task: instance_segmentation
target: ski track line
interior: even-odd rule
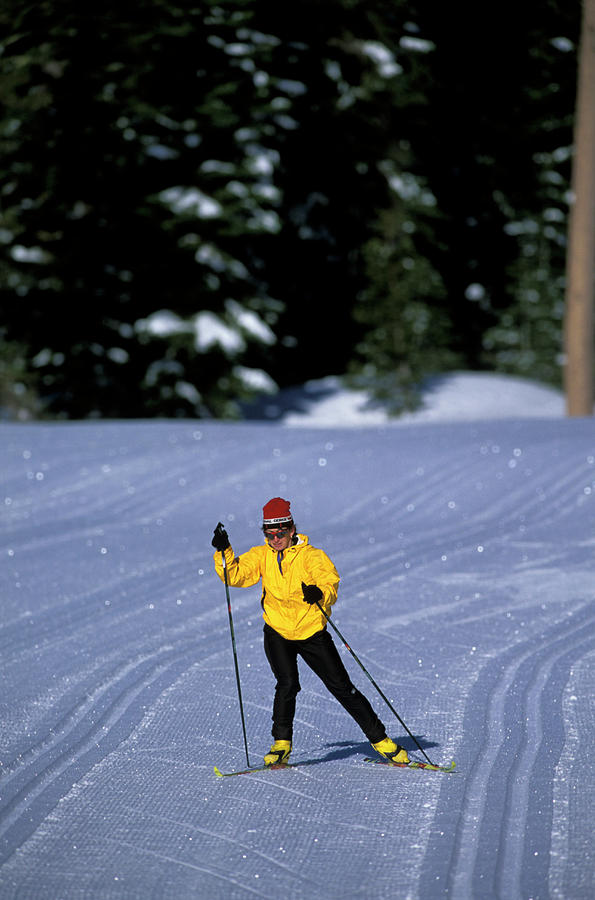
[[[126,739],[141,720],[149,704],[175,682],[180,675],[194,664],[195,645],[180,652],[171,651],[162,659],[129,670],[137,672],[135,680],[118,686],[123,676],[101,687],[101,695],[110,702],[97,720],[88,720],[93,711],[79,719],[67,720],[67,732],[54,741],[49,738],[35,749],[23,767],[13,768],[11,776],[1,781],[3,806],[0,821],[0,866],[33,833],[49,812],[88,771]],[[15,781],[12,792],[7,795],[6,788]],[[110,697],[117,690],[117,697]]]
[[[289,865],[280,861],[250,845],[232,838],[204,829],[192,822],[186,821],[180,821],[167,816],[161,816],[143,811],[143,817],[166,822],[195,832],[209,838],[229,844],[257,857],[297,879],[300,885],[305,882],[312,885],[314,889],[319,887],[318,883],[306,876],[302,871],[297,872]],[[139,810],[124,806],[132,813],[137,813]],[[109,839],[120,844],[119,840]],[[135,847],[143,852],[142,848]]]
[[[475,857],[468,860],[470,871],[465,873],[463,884],[457,883],[455,889],[473,890],[476,881],[479,877],[485,891],[496,884],[499,870],[505,857],[509,864],[521,864],[524,853],[525,830],[527,825],[527,795],[522,779],[527,779],[534,766],[541,735],[537,721],[533,726],[533,737],[537,739],[537,744],[531,748],[528,743],[530,736],[526,723],[536,715],[530,704],[531,692],[527,685],[532,679],[532,668],[539,665],[536,655],[529,652],[508,667],[507,676],[501,688],[501,702],[492,735],[494,751],[491,760],[484,760],[485,783],[478,777],[476,792],[483,791],[486,802],[475,828]],[[485,821],[499,817],[499,844],[492,850],[491,859],[484,846]],[[506,874],[507,883],[516,886],[519,873],[517,867]],[[507,725],[513,703],[517,707],[518,721]],[[498,744],[496,734],[508,736],[503,738]],[[545,663],[545,669],[549,669],[550,661],[549,657]]]
[[[247,886],[244,880],[240,881],[215,869],[180,860],[154,850],[142,848],[125,841],[106,838],[106,841],[116,844],[119,847],[126,847],[132,850],[155,858],[164,862],[172,863],[177,866],[183,867],[209,876],[213,878],[221,880],[238,888],[242,891],[253,894],[258,897],[265,898],[270,896]]]
[[[3,765],[1,770],[3,791],[12,780],[23,775],[24,767],[36,762],[44,754],[63,741],[72,731],[76,729],[87,716],[89,712],[94,712],[101,700],[132,672],[145,667],[152,657],[148,655],[129,663],[120,665],[105,675],[101,684],[91,691],[86,690],[84,699],[77,703],[62,716],[52,727],[50,733],[36,743],[28,747],[10,762]]]
[[[576,501],[569,502],[568,497],[574,489],[576,497],[581,495],[585,480],[589,475],[588,466],[572,467],[568,471],[568,463],[565,459],[553,473],[549,472],[547,481],[538,473],[531,472],[531,484],[527,483],[524,473],[520,470],[522,460],[515,469],[510,469],[507,462],[502,471],[489,472],[486,482],[485,459],[481,458],[470,473],[468,461],[458,464],[451,463],[440,468],[440,472],[427,476],[420,485],[414,483],[406,490],[398,487],[396,496],[391,495],[391,509],[397,506],[405,512],[412,526],[416,526],[415,511],[422,508],[426,517],[428,507],[436,504],[437,491],[440,498],[455,497],[463,485],[470,483],[475,478],[485,482],[486,488],[499,476],[506,476],[508,489],[490,497],[489,518],[486,523],[497,521],[500,529],[506,524],[516,524],[518,520],[519,500],[523,500],[522,506],[525,518],[535,525],[550,522],[553,514],[557,516],[573,512]],[[457,538],[464,537],[478,529],[482,530],[486,528],[485,508],[479,508],[475,511],[469,510],[463,529],[457,528]],[[347,513],[372,507],[367,498],[349,507]],[[429,532],[424,531],[424,540],[433,539],[442,533],[439,524]],[[332,520],[339,525],[345,517],[345,513]],[[376,504],[381,495],[376,493],[372,499]],[[484,507],[478,494],[476,499],[478,506]],[[436,512],[445,506],[441,499]],[[515,485],[514,480],[519,481],[519,474],[523,480]],[[451,521],[456,512],[448,514]],[[389,486],[384,493],[392,493]],[[375,513],[370,519],[378,518]],[[468,499],[464,505],[469,506]]]
[[[96,649],[95,658],[101,662],[77,675],[78,683],[55,699],[36,728],[41,732],[42,728],[47,729],[47,733],[16,754],[11,761],[0,765],[0,776],[4,788],[16,774],[22,777],[23,766],[36,761],[41,755],[51,751],[53,746],[65,740],[69,733],[82,728],[85,717],[91,720],[90,730],[96,727],[93,722],[93,715],[97,715],[98,704],[107,705],[105,698],[140,667],[149,671],[161,660],[181,658],[189,654],[193,660],[190,665],[202,664],[210,658],[224,653],[226,634],[224,627],[204,635],[197,627],[207,615],[206,613],[181,622],[160,637],[167,642],[155,648],[147,647],[146,642],[141,639],[127,647],[127,654],[134,659],[130,662],[120,662],[109,671],[108,664],[113,663],[116,652],[112,651],[101,660],[101,648]],[[61,713],[60,708],[65,706],[68,695],[74,693],[82,698]],[[117,630],[123,621],[135,613],[131,612],[120,617],[113,627]],[[209,657],[201,657],[201,649],[206,641],[209,648]],[[44,643],[44,648],[60,641],[58,636]],[[72,679],[75,674],[69,673],[67,677]]]
[[[120,663],[110,671],[103,674],[96,671],[89,674],[89,678],[96,674],[100,675],[101,681],[97,686],[87,688],[81,683],[77,689],[84,692],[84,697],[52,724],[48,735],[28,747],[10,762],[0,767],[3,786],[11,780],[15,773],[22,773],[24,765],[35,761],[55,745],[61,742],[75,729],[81,727],[81,723],[88,713],[97,713],[97,704],[130,675],[137,671],[154,669],[163,660],[181,658],[189,653],[198,654],[201,642],[207,640],[206,636],[192,635],[181,641],[176,639],[179,633],[187,632],[187,622],[171,631],[168,642],[153,650],[147,650],[139,640],[136,647],[129,645],[128,652],[131,656],[136,651],[136,656],[132,662]],[[209,637],[209,649],[214,648],[213,633]],[[222,629],[217,637],[221,638],[225,634]],[[222,647],[210,656],[223,652]]]
[[[378,501],[390,494],[390,506],[386,506],[386,510],[406,512],[412,503],[416,508],[424,502],[435,503],[437,491],[442,495],[449,492],[448,483],[453,480],[456,485],[463,480],[462,476],[468,479],[469,467],[467,460],[460,463],[449,461],[440,466],[440,470],[428,475],[424,473],[424,479],[418,483],[409,479],[414,477],[421,478],[414,470],[404,482],[399,470],[392,469],[390,473],[394,480],[379,489],[366,492],[365,496],[353,501],[328,520],[328,524],[334,529],[340,529],[342,525],[355,519],[361,521],[363,513],[364,520],[372,522],[378,520]],[[450,456],[454,460],[460,458],[456,452]]]
[[[35,624],[34,641],[43,651],[54,643],[75,640],[90,629],[97,629],[97,623],[87,604],[100,601],[105,594],[109,597],[118,596],[123,589],[126,594],[126,601],[118,599],[111,608],[122,618],[137,615],[145,611],[147,590],[146,580],[150,579],[150,595],[156,602],[173,595],[180,586],[193,583],[187,570],[178,574],[175,570],[178,565],[188,566],[187,562],[173,561],[168,563],[149,564],[140,572],[135,570],[124,578],[116,576],[87,592],[74,594],[51,601],[32,616],[20,615],[0,627],[0,648],[4,664],[20,660],[20,655],[32,650],[32,636],[23,626],[23,621],[28,621],[32,618]],[[212,610],[192,617],[193,622],[212,616]],[[107,627],[119,627],[119,622],[108,622]]]
[[[497,751],[489,761],[485,759],[486,777],[482,783],[480,766],[475,790],[484,796],[485,804],[475,829],[475,851],[474,865],[468,860],[468,870],[465,865],[462,880],[460,867],[453,883],[455,896],[461,888],[470,891],[469,897],[480,888],[498,887],[498,875],[507,864],[516,866],[505,873],[505,883],[511,886],[512,893],[497,894],[497,896],[522,896],[518,892],[522,873],[521,869],[526,856],[528,797],[527,783],[536,765],[542,735],[539,715],[530,705],[532,676],[532,669],[544,668],[545,679],[559,656],[566,655],[569,642],[575,649],[577,639],[586,626],[578,626],[536,652],[527,652],[510,667],[501,689],[501,702],[498,706],[496,724],[491,730],[491,739]],[[501,811],[500,844],[488,850],[485,843],[486,821],[494,819],[497,810]],[[507,728],[507,718],[517,718],[519,708],[526,712],[520,730],[513,721],[512,728]],[[535,721],[534,746],[528,743],[531,736],[527,731],[526,721]],[[513,732],[517,747],[506,747],[506,736]],[[555,650],[556,643],[563,643],[560,651]],[[504,737],[498,743],[498,734]],[[573,648],[569,655],[576,656]]]
[[[115,580],[84,594],[79,594],[42,609],[33,616],[35,632],[33,636],[37,649],[44,651],[57,643],[76,640],[80,642],[82,636],[91,629],[97,630],[97,622],[93,621],[87,603],[101,598],[102,594],[116,592],[121,588],[121,580]],[[0,628],[0,648],[4,664],[20,663],[23,655],[32,651],[32,636],[27,629],[23,629],[23,621],[30,621],[29,617],[20,616],[16,621],[12,621]],[[139,610],[133,606],[136,597],[130,597],[128,610],[118,612],[121,617],[138,614]]]
[[[581,656],[583,650],[588,651],[595,645],[595,641],[591,635],[569,651],[563,648],[538,668],[527,694],[525,706],[525,720],[527,724],[524,747],[511,768],[504,807],[505,815],[502,821],[500,844],[503,848],[502,859],[495,871],[495,883],[497,894],[502,897],[525,896],[522,884],[523,874],[529,861],[545,851],[541,846],[536,851],[537,842],[532,845],[526,828],[532,821],[529,812],[532,802],[532,773],[541,768],[538,759],[543,750],[543,766],[556,767],[546,756],[547,745],[545,738],[543,708],[544,698],[551,684],[556,685],[560,680],[553,677],[553,670],[563,662],[563,671],[569,673],[572,664]],[[542,822],[539,832],[543,832],[543,819],[547,817],[545,811],[538,809]],[[522,817],[516,815],[517,808],[523,811]],[[553,794],[553,784],[550,784],[550,795]]]
[[[202,484],[198,483],[196,447],[185,448],[183,459],[178,461],[174,469],[168,456],[167,465],[162,465],[151,456],[139,478],[136,460],[134,465],[118,459],[111,462],[109,472],[100,471],[72,485],[68,483],[71,473],[55,473],[56,478],[67,481],[67,487],[60,487],[61,481],[52,485],[51,494],[36,495],[36,500],[41,510],[50,512],[61,507],[60,498],[67,493],[70,503],[90,489],[95,497],[99,485],[105,485],[108,495],[92,503],[86,499],[84,510],[73,515],[71,511],[59,519],[53,514],[51,522],[42,521],[35,528],[41,535],[30,540],[31,549],[37,550],[82,534],[97,535],[109,523],[118,522],[121,530],[153,524],[156,519],[169,517],[179,509],[194,508],[198,499],[203,496],[211,496],[215,486],[212,479],[206,478]],[[259,461],[246,466],[239,472],[219,478],[216,483],[223,493],[245,477],[257,483],[270,471],[270,460],[267,454],[261,454]],[[13,513],[6,529],[0,529],[0,535],[4,531],[13,544],[19,535],[15,523],[17,507],[31,506],[29,497],[21,501],[19,497],[20,486],[16,484],[11,506]],[[182,476],[187,480],[180,497],[171,496],[180,490],[179,480]],[[147,510],[148,489],[154,498],[152,510]],[[31,524],[21,526],[21,530],[31,538]],[[122,493],[132,485],[135,492],[122,498]],[[91,529],[87,524],[91,518],[97,523]],[[61,528],[69,526],[69,532],[65,537]],[[51,535],[42,534],[50,526]],[[287,450],[282,464],[287,465]],[[300,455],[302,451],[296,451],[293,455]]]
[[[438,887],[448,896],[466,898],[478,896],[521,896],[518,890],[530,850],[527,846],[527,827],[536,823],[529,820],[529,807],[534,804],[529,786],[521,793],[520,802],[516,791],[519,781],[544,774],[540,758],[545,740],[540,709],[546,688],[561,695],[572,661],[576,659],[578,649],[593,643],[593,630],[589,604],[582,609],[581,621],[566,622],[562,634],[558,622],[546,640],[544,635],[536,651],[535,637],[490,662],[475,684],[467,703],[464,730],[477,730],[474,697],[490,697],[483,721],[484,740],[466,783],[445,781],[443,798],[423,867],[422,895],[435,896]],[[450,853],[444,853],[442,837],[452,831],[452,808],[461,808]],[[489,840],[493,819],[500,815],[500,844],[496,848]],[[503,893],[489,893],[498,889],[497,872],[507,885]],[[443,858],[441,874],[437,875],[432,859]],[[550,685],[553,670],[560,668],[561,661],[563,665],[554,685]],[[518,729],[519,707],[524,711],[524,725]],[[458,802],[456,794],[462,787],[464,794]],[[547,764],[553,767],[558,759]]]
[[[312,802],[316,805],[319,801],[319,796],[311,796],[303,792],[282,784],[278,778],[272,778],[265,772],[260,773],[255,772],[245,776],[250,777],[253,782],[257,781],[262,784],[277,790],[294,795]],[[222,786],[225,784],[225,779],[218,779]]]
[[[72,767],[79,769],[73,776],[67,790],[82,777],[83,773],[80,763],[83,758],[106,741],[104,730],[113,729],[139,694],[171,666],[159,664],[148,680],[143,673],[132,688],[126,687],[121,695],[88,731],[84,736],[67,745],[65,749],[61,749],[64,740],[52,744],[50,749],[54,756],[40,771],[35,771],[31,778],[25,781],[29,771],[39,758],[37,754],[27,763],[25,771],[18,769],[13,770],[13,780],[17,781],[16,789],[13,795],[4,806],[0,823],[0,836],[4,837],[19,820],[25,811],[31,812],[30,805],[41,797],[52,785],[58,779]],[[50,753],[42,748],[41,756]],[[4,854],[0,854],[0,862],[5,861]],[[3,778],[2,787],[5,796],[5,782]],[[28,821],[33,822],[33,816],[29,816]],[[95,764],[99,759],[95,759],[91,765]],[[45,811],[39,821],[45,816]]]
[[[452,541],[452,522],[457,521],[456,535],[458,552],[463,552],[483,543],[486,533],[500,534],[499,545],[514,539],[520,522],[518,510],[523,509],[522,523],[526,533],[538,528],[543,530],[561,517],[575,514],[577,499],[581,496],[588,471],[566,473],[565,469],[552,486],[548,481],[547,488],[535,487],[533,499],[524,483],[498,495],[497,499],[491,498],[488,519],[484,509],[469,512],[464,523],[453,518],[453,514],[449,514],[442,523],[425,529],[422,536],[418,536],[415,519],[408,528],[403,527],[405,545],[396,556],[393,552],[388,559],[385,552],[375,568],[374,573],[379,581],[384,581],[379,576],[386,572],[394,575],[394,563],[405,556],[417,567],[431,564]],[[412,494],[409,505],[414,507],[406,516],[411,516],[419,505],[427,514],[426,506],[420,494]],[[456,495],[456,484],[449,489],[448,482],[441,483],[441,490],[444,496]],[[574,498],[568,501],[569,494]]]

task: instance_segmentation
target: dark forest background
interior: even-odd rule
[[[494,370],[561,384],[564,270],[581,4],[554,0],[431,3],[426,0],[296,0],[288,4],[266,0],[177,0],[0,2],[0,403],[5,415],[47,417],[235,416],[249,396],[332,374],[344,374],[386,399],[395,413],[416,403],[416,389],[427,375],[457,369]]]

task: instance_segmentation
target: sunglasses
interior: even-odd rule
[[[283,537],[288,534],[291,530],[293,526],[288,526],[288,527],[272,529],[267,528],[263,528],[263,532],[266,538],[270,538]]]

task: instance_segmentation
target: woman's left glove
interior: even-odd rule
[[[303,597],[304,601],[311,605],[314,605],[323,598],[322,590],[316,585],[306,585],[303,581],[302,583]]]

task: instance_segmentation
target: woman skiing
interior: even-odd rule
[[[266,543],[254,547],[238,557],[234,555],[227,533],[220,522],[215,530],[212,544],[216,551],[214,557],[216,572],[225,580],[222,553],[225,558],[229,586],[249,587],[262,580],[262,603],[264,623],[264,650],[276,680],[272,719],[274,744],[263,760],[268,765],[286,761],[291,753],[296,699],[300,686],[297,659],[300,655],[360,727],[376,751],[394,762],[409,762],[406,751],[387,736],[385,727],[364,695],[352,684],[331,636],[326,629],[326,618],[322,609],[329,615],[336,598],[340,578],[330,558],[321,550],[310,544],[307,536],[297,533],[288,501],[276,496],[263,506],[263,531]]]

